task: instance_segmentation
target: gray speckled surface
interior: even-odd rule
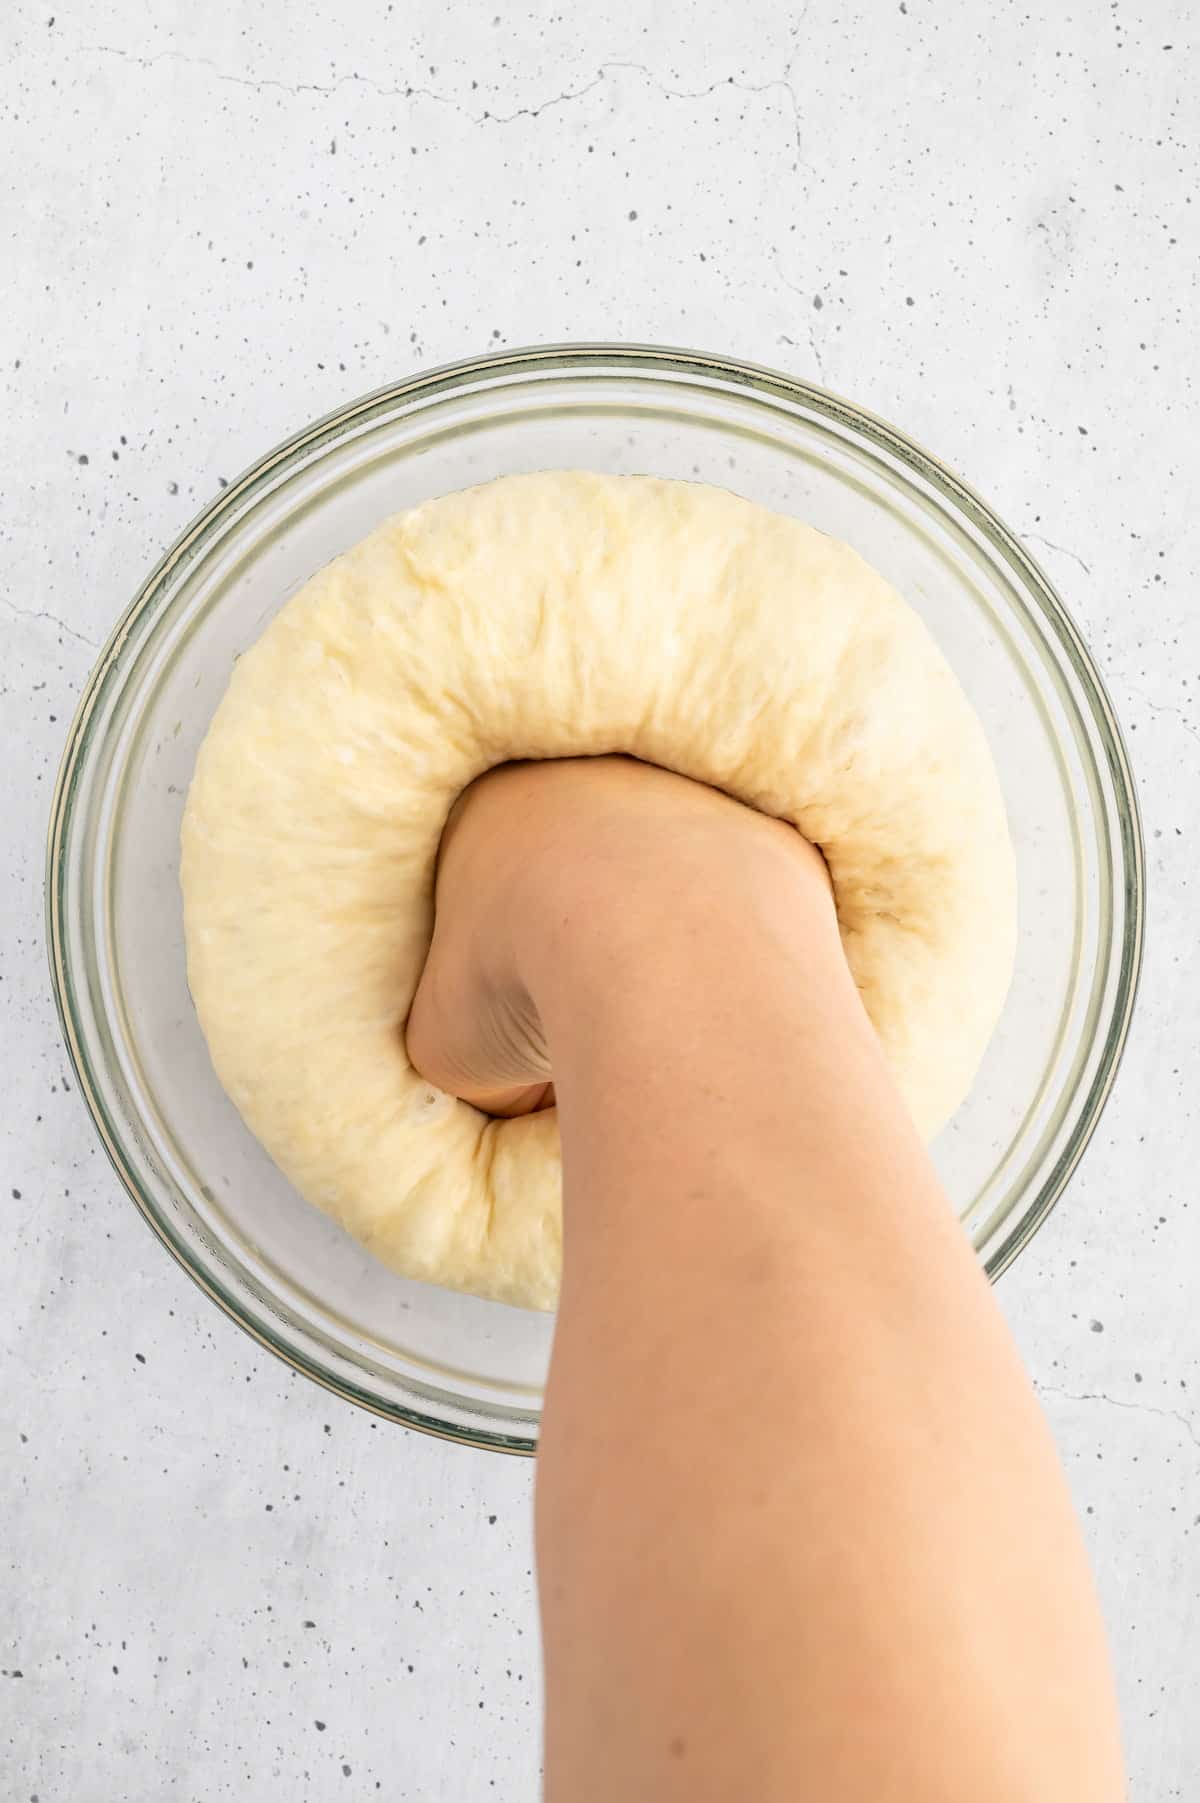
[[[1004,1303],[1040,1385],[1086,1524],[1116,1647],[1135,1797],[1146,1803],[1200,1795],[1200,1396],[1196,836],[1200,829],[1200,550],[1196,14],[1181,0],[1061,7],[965,4],[657,6],[525,10],[322,0],[295,11],[104,0],[62,9],[15,0],[0,23],[0,230],[7,290],[0,316],[0,736],[6,852],[0,903],[0,1183],[7,1249],[0,1388],[0,1792],[14,1803],[149,1803],[149,1799],[530,1799],[536,1794],[538,1677],[529,1531],[530,1467],[389,1431],[291,1375],[230,1326],[169,1262],[118,1191],[67,1080],[45,974],[40,907],[44,819],[63,732],[96,648],[148,564],[220,483],[302,421],[408,369],[500,345],[569,338],[638,338],[726,350],[822,379],[900,424],[964,472],[1041,554],[1098,654],[1129,732],[1145,809],[1152,906],[1142,1003],[1116,1097],[1061,1208],[1001,1286]]]

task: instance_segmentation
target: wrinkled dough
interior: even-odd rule
[[[556,1303],[561,1261],[561,1166],[555,1113],[497,1122],[430,1087],[407,1062],[403,1028],[431,935],[433,871],[441,830],[454,798],[482,771],[510,759],[624,752],[677,771],[788,820],[823,849],[832,873],[845,952],[916,1125],[930,1137],[965,1096],[1005,997],[1013,958],[1016,911],[1013,860],[1000,788],[979,721],[918,616],[849,546],[721,490],[682,482],[569,472],[507,477],[394,517],[312,579],[239,661],[198,757],[182,830],[182,878],[190,987],[217,1073],[243,1118],[298,1190],[398,1272],[515,1304],[547,1309]]]

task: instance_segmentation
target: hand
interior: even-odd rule
[[[550,1057],[538,1000],[545,981],[585,978],[589,960],[598,976],[613,966],[612,930],[653,957],[653,944],[704,897],[757,888],[756,905],[769,891],[781,905],[797,884],[813,897],[824,919],[833,924],[828,878],[820,854],[792,829],[700,784],[626,757],[604,757],[503,765],[480,778],[460,797],[447,822],[438,859],[435,934],[406,1028],[409,1057],[426,1079],[495,1115],[516,1115],[554,1104]],[[606,932],[602,949],[590,929],[602,921]],[[558,966],[550,970],[547,954],[553,944]]]

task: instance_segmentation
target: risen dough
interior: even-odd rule
[[[200,752],[183,825],[182,872],[190,986],[218,1076],[250,1127],[298,1189],[398,1272],[529,1307],[553,1307],[560,1277],[562,1180],[554,1112],[497,1122],[430,1087],[407,1063],[403,1027],[431,934],[433,870],[442,826],[456,795],[483,770],[508,760],[623,751],[705,782],[790,822],[823,848],[832,874],[846,955],[917,1126],[931,1136],[964,1096],[1006,995],[1017,913],[1012,855],[999,786],[979,722],[919,618],[850,547],[726,492],[688,483],[571,472],[508,477],[394,517],[312,579],[240,660]]]

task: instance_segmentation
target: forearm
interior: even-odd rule
[[[539,1469],[539,1563],[547,1655],[548,1801],[796,1798],[798,1773],[824,1803],[960,1803],[1112,1803],[1121,1794],[1103,1647],[1078,1538],[1044,1426],[986,1286],[894,1094],[835,945],[731,908],[729,920],[711,898],[658,931],[652,955],[623,942],[606,971],[593,948],[546,943],[538,978],[563,1127],[567,1264]]]
[[[605,758],[494,771],[466,798],[443,840],[434,941],[408,1026],[409,1055],[431,1080],[495,1112],[534,1105],[554,1076],[564,1151],[565,1273],[538,1463],[538,1565],[547,1660],[547,1803],[981,1803],[1118,1803],[1121,1783],[1107,1661],[1078,1533],[1044,1424],[990,1293],[908,1122],[847,971],[822,859],[790,829],[662,770]]]

